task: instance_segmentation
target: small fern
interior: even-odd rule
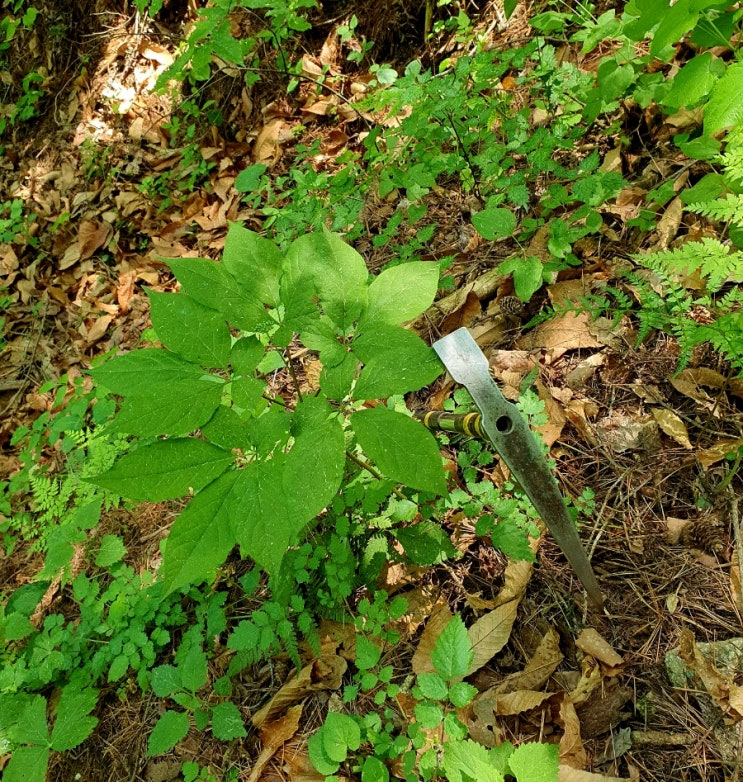
[[[708,202],[701,202],[693,203],[687,206],[687,210],[708,218],[708,219],[720,221],[728,221],[738,225],[743,226],[743,194],[728,194],[725,198],[721,198]]]
[[[743,375],[743,287],[743,251],[733,249],[717,239],[706,237],[698,241],[688,242],[675,249],[635,256],[635,260],[646,272],[630,272],[626,276],[640,299],[638,342],[642,342],[652,330],[663,330],[674,335],[680,346],[679,370],[686,366],[695,347],[706,342],[717,350],[737,374]],[[725,222],[743,230],[743,193],[728,193],[714,200],[692,203],[687,209],[710,220]],[[724,177],[729,186],[743,182],[743,133],[738,132],[729,138],[727,148],[718,160],[726,167]],[[702,295],[696,298],[684,286],[684,277],[700,276],[706,285]],[[653,279],[648,279],[647,272],[651,273]]]
[[[705,279],[708,293],[716,293],[726,281],[743,282],[743,251],[733,251],[718,240],[706,237],[699,241],[688,242],[678,248],[634,257],[645,267],[667,277],[671,275],[686,276],[698,273]]]

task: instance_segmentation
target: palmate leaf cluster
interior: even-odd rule
[[[229,230],[221,263],[199,259],[175,259],[169,263],[181,285],[180,294],[150,293],[152,323],[163,348],[147,348],[119,356],[92,372],[97,384],[124,398],[112,429],[139,438],[138,445],[92,482],[128,498],[155,501],[194,495],[174,525],[166,544],[163,571],[168,592],[209,579],[235,545],[274,577],[280,572],[286,551],[300,541],[304,529],[329,505],[360,459],[370,459],[382,475],[415,491],[441,495],[446,488],[438,447],[431,434],[406,414],[382,405],[364,407],[364,401],[381,399],[420,388],[437,377],[443,369],[434,352],[415,335],[396,324],[416,316],[432,302],[438,283],[438,265],[422,262],[395,267],[370,280],[362,257],[335,235],[324,231],[300,237],[283,256],[274,244],[235,223]],[[315,395],[298,396],[294,407],[270,395],[266,376],[289,363],[287,378],[294,371],[289,348],[297,334],[303,346],[317,353],[322,367]]]

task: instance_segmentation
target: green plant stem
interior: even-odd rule
[[[374,467],[364,460],[358,457],[347,449],[345,452],[347,457],[361,468],[367,471],[379,480],[383,480],[384,478]],[[393,488],[393,492],[398,499],[407,499],[397,488]]]
[[[302,401],[303,397],[295,370],[293,364],[293,359],[288,347],[286,349],[287,365],[299,400]]]
[[[722,494],[727,490],[732,480],[737,473],[741,463],[743,460],[743,449],[739,449],[733,464],[731,468],[727,472],[725,476],[717,488],[715,493]]]

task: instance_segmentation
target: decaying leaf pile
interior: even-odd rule
[[[743,383],[729,380],[713,351],[700,349],[677,375],[678,348],[671,337],[659,332],[638,345],[633,319],[596,319],[579,307],[588,294],[614,280],[634,252],[671,247],[680,231],[700,237],[711,227],[682,214],[679,201],[672,201],[650,235],[626,229],[626,221],[637,215],[649,188],[642,176],[653,169],[676,174],[680,190],[691,172],[678,170],[669,119],[653,108],[621,107],[622,131],[633,136],[632,151],[599,134],[588,142],[600,147],[606,168],[635,175],[610,208],[614,229],[581,245],[582,266],[560,274],[524,307],[513,305],[513,282],[492,268],[513,251],[512,243],[483,240],[470,221],[473,204],[457,185],[433,187],[424,200],[438,228],[426,245],[428,260],[451,255],[455,291],[441,298],[414,327],[430,341],[463,325],[471,328],[507,398],[515,399],[525,378],[532,376],[550,420],[540,431],[556,461],[563,491],[575,498],[587,487],[596,494],[595,524],[581,531],[608,601],[605,615],[583,606],[578,584],[549,536],[533,541],[539,564],[511,563],[476,537],[470,520],[454,517],[446,521],[461,558],[425,571],[390,565],[382,587],[409,600],[409,611],[398,623],[401,642],[383,653],[403,673],[431,672],[431,650],[453,612],[462,612],[476,654],[467,676],[480,692],[461,717],[481,744],[537,740],[560,744],[561,780],[682,780],[738,778],[743,720],[739,657],[715,644],[742,636],[743,587],[738,564],[737,504],[730,491],[703,512],[696,502],[724,475],[725,456],[743,444],[739,418]],[[93,359],[109,351],[134,349],[149,324],[145,286],[156,292],[175,289],[164,258],[219,256],[230,221],[261,232],[264,220],[234,186],[247,167],[261,163],[274,178],[291,172],[298,145],[320,140],[316,169],[334,171],[344,151],[359,147],[375,127],[397,123],[401,117],[357,112],[352,99],[372,78],[363,67],[350,74],[335,29],[354,12],[385,51],[375,57],[405,66],[413,50],[430,61],[462,55],[455,37],[424,48],[416,14],[390,2],[327,3],[307,38],[300,89],[287,96],[285,82],[269,69],[251,90],[229,69],[207,86],[226,121],[219,127],[199,118],[198,159],[172,143],[173,98],[152,91],[159,76],[171,62],[191,4],[172,2],[163,21],[140,30],[126,3],[87,0],[72,17],[85,69],[49,54],[47,67],[58,88],[46,114],[17,128],[0,161],[0,190],[36,216],[25,233],[0,246],[0,283],[9,296],[0,371],[0,480],[20,468],[12,433],[44,411],[63,408],[66,399],[38,391],[44,382],[68,374],[67,396]],[[255,670],[241,697],[254,730],[229,761],[245,780],[316,780],[305,743],[329,709],[354,654],[354,634],[344,625],[328,622],[322,627],[323,651],[297,674],[282,657]],[[226,769],[225,747],[193,731],[168,758],[138,763],[160,706],[154,696],[123,698],[113,689],[100,710],[98,730],[76,753],[53,758],[51,780],[176,779],[183,759]],[[110,514],[98,532],[123,534],[133,568],[152,567],[172,513],[165,503]],[[375,272],[390,260],[374,234],[399,205],[395,191],[387,198],[368,197],[362,213],[366,230],[355,244]],[[481,3],[476,27],[496,45],[531,34],[523,9],[505,26],[495,3]],[[39,554],[20,547],[1,560],[0,586],[9,593],[39,571]],[[438,409],[455,387],[444,383],[419,402]],[[545,237],[537,232],[527,255],[548,256]],[[409,717],[414,701],[402,693],[397,702],[401,722]],[[54,471],[63,465],[63,454],[50,449],[43,462]],[[57,583],[48,592],[45,609],[66,599]],[[44,40],[33,39],[26,56],[45,58]],[[303,368],[310,388],[315,367],[309,355]],[[496,464],[490,478],[503,484],[508,478]],[[548,307],[557,315],[524,325]],[[565,46],[561,56],[580,59],[577,48]],[[165,191],[152,190],[152,180],[169,183]]]

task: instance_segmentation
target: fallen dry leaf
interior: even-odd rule
[[[474,290],[469,290],[462,304],[449,314],[445,318],[440,327],[441,334],[448,334],[461,327],[469,327],[477,317],[481,316],[482,310],[480,300]]]
[[[493,705],[493,713],[497,716],[515,716],[530,711],[539,707],[546,701],[554,697],[554,693],[523,690],[515,692],[502,694],[494,694]]]
[[[671,545],[676,545],[680,543],[683,532],[690,524],[690,520],[672,517],[668,517],[665,519],[666,523],[666,541]]]
[[[724,712],[736,719],[743,717],[743,688],[736,684],[732,678],[727,678],[697,646],[693,632],[684,627],[680,634],[678,654],[685,664],[696,676],[701,685],[706,692]]]
[[[593,628],[584,628],[576,639],[575,643],[577,647],[587,654],[604,663],[609,666],[614,667],[622,665],[625,661],[602,636]]]
[[[663,408],[664,409],[653,408],[651,412],[662,431],[671,437],[678,443],[688,450],[692,450],[692,445],[689,439],[688,431],[682,419],[676,414],[670,410]]]
[[[568,697],[561,697],[557,721],[563,727],[563,734],[560,739],[559,750],[559,760],[566,765],[579,769],[585,768],[587,761],[587,756],[582,739],[580,721],[574,705]]]
[[[727,454],[736,453],[738,449],[743,448],[743,439],[721,439],[716,444],[709,448],[698,451],[696,455],[699,462],[705,469],[718,462],[726,458]]]
[[[265,724],[260,731],[260,736],[263,747],[258,757],[255,761],[247,782],[259,782],[264,768],[280,747],[288,741],[297,733],[303,708],[301,703],[293,707],[289,708],[284,716],[273,722]]]
[[[80,225],[77,234],[77,245],[80,251],[80,258],[84,260],[91,257],[95,251],[106,245],[113,235],[113,226],[98,220],[84,220]]]
[[[544,410],[548,418],[547,422],[536,429],[547,446],[551,446],[559,439],[561,435],[567,420],[562,406],[553,396],[544,384],[540,380],[536,380],[535,387],[539,397],[544,403]]]
[[[311,693],[323,690],[334,690],[340,688],[342,681],[342,677],[347,668],[347,661],[338,655],[324,655],[304,667],[285,684],[279,690],[264,707],[254,714],[252,718],[253,725],[259,728],[268,721],[276,717],[292,705],[302,700]]]
[[[563,659],[563,655],[559,647],[559,636],[554,629],[549,629],[542,638],[534,654],[522,670],[508,675],[494,688],[495,694],[511,692],[518,690],[540,690],[559,665]]]
[[[280,139],[282,132],[286,127],[286,123],[281,118],[273,118],[261,129],[257,136],[253,145],[252,156],[254,163],[261,163],[271,168],[278,160],[281,154]]]
[[[600,667],[594,658],[587,656],[581,662],[581,676],[578,682],[569,694],[570,700],[577,706],[587,701],[592,692],[603,683],[603,676]]]
[[[648,415],[633,417],[626,415],[614,415],[598,423],[597,427],[606,443],[615,453],[621,453],[632,450],[653,451],[658,450],[660,443],[657,423],[653,417]]]
[[[481,617],[467,631],[473,647],[474,656],[466,675],[470,675],[488,663],[508,642],[518,609],[519,599],[513,599]]]
[[[590,314],[585,312],[577,313],[569,312],[544,322],[518,339],[516,343],[517,348],[525,350],[534,350],[538,348],[542,348],[551,352],[553,360],[570,350],[603,347],[603,344],[596,339],[589,329],[590,319]]]
[[[654,252],[667,249],[671,241],[676,235],[680,226],[683,213],[684,205],[680,198],[676,196],[668,206],[657,224],[656,231],[658,238],[650,251]]]

